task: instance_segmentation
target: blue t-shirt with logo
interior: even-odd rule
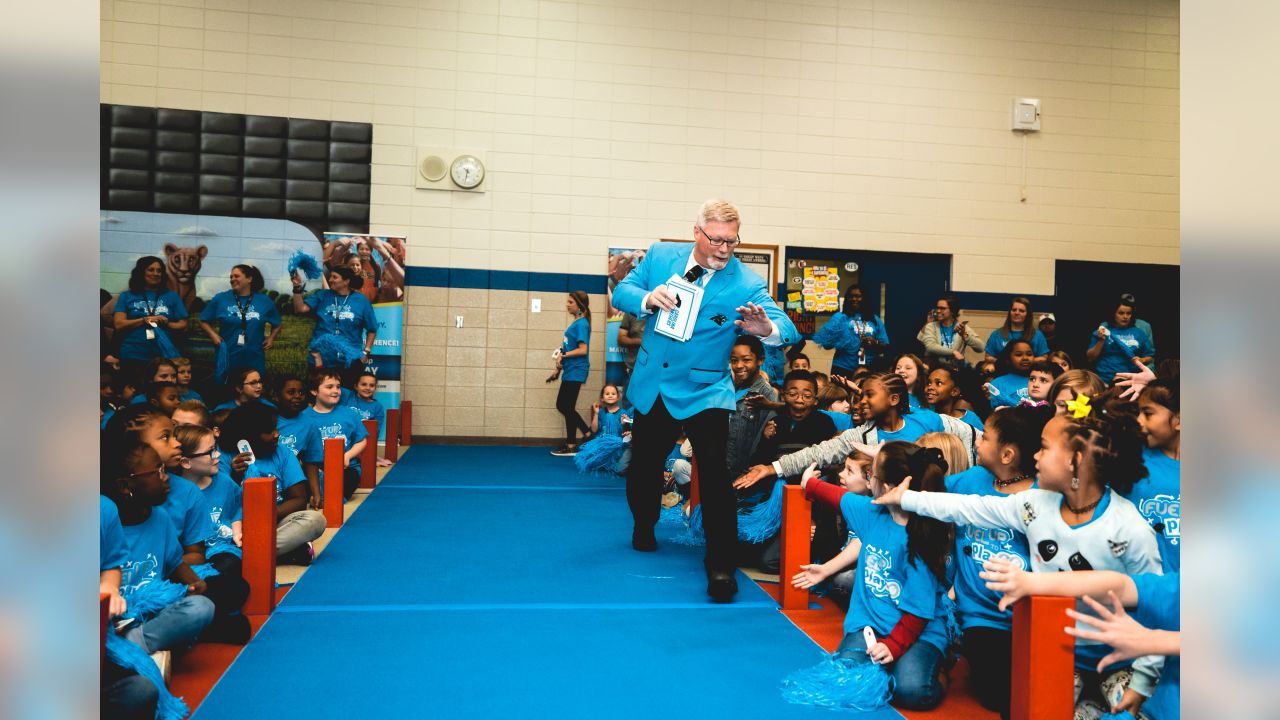
[[[170,473],[170,493],[162,507],[172,522],[175,535],[184,547],[197,544],[204,544],[216,532],[209,519],[202,493],[194,483],[178,475]]]
[[[978,626],[1011,631],[1012,611],[999,612],[998,604],[1003,594],[989,590],[979,576],[985,561],[997,558],[1007,560],[1020,570],[1030,570],[1029,546],[1025,535],[1016,528],[985,528],[972,525],[957,525],[955,529],[956,558],[959,566],[954,587],[961,628]],[[995,476],[984,467],[974,466],[964,472],[948,476],[945,480],[947,492],[983,496],[1005,496],[994,487]]]
[[[367,400],[360,398],[358,394],[348,388],[342,388],[339,405],[347,407],[353,410],[361,420],[373,420],[378,423],[379,435],[382,436],[385,426],[385,408],[377,399]]]
[[[561,349],[562,353],[578,349],[579,343],[586,343],[589,349],[590,337],[590,323],[584,318],[578,318],[568,326],[564,334]],[[562,358],[562,381],[568,381],[585,382],[589,371],[589,355],[577,356],[579,357]]]
[[[180,297],[172,290],[136,292],[124,291],[118,296],[114,312],[125,312],[127,319],[131,320],[151,316],[164,316],[173,321],[188,318],[188,312]],[[125,360],[149,360],[162,355],[158,341],[154,339],[148,340],[146,334],[150,326],[144,325],[127,332],[120,347],[120,359]],[[158,329],[170,334],[170,339],[174,340],[173,333],[162,326]]]
[[[162,507],[153,507],[147,520],[136,525],[124,525],[123,530],[128,548],[127,558],[122,568],[121,593],[127,593],[153,581],[167,578],[182,564],[182,550],[170,519]]]
[[[1024,338],[1024,331],[1010,330],[1007,339],[1003,334],[1003,330],[997,329],[991,333],[985,347],[985,353],[994,357],[998,356],[1010,342]],[[1037,358],[1048,354],[1050,350],[1046,339],[1040,330],[1036,329],[1030,340],[1033,353]]]
[[[104,571],[122,567],[128,558],[128,548],[123,529],[116,504],[107,497],[100,495],[100,571]]]
[[[1180,461],[1171,458],[1159,449],[1143,448],[1144,463],[1148,470],[1148,476],[1138,481],[1126,498],[1130,500],[1155,531],[1164,573],[1178,572],[1180,568]]]
[[[338,334],[350,343],[357,344],[363,350],[363,333],[377,330],[378,325],[372,304],[365,296],[357,292],[352,292],[345,296],[339,296],[331,290],[325,289],[316,292],[306,298],[305,303],[315,311],[316,323],[312,342],[326,334]]]
[[[931,410],[921,409],[902,416],[904,423],[902,428],[896,431],[889,431],[882,428],[877,428],[878,443],[898,440],[908,442],[915,442],[920,436],[932,432],[942,432],[946,430],[939,415]]]
[[[350,450],[353,445],[367,438],[368,434],[355,411],[348,407],[337,405],[329,413],[319,413],[312,406],[303,410],[300,416],[313,425],[321,440],[309,451],[303,447],[302,461],[319,464],[323,472],[323,440],[341,437],[344,441],[344,453]],[[351,461],[350,466],[358,471],[362,468],[357,457]]]
[[[275,479],[277,506],[283,502],[285,490],[306,480],[305,476],[297,457],[282,444],[278,444],[275,453],[268,457],[257,456],[254,463],[250,464],[245,473],[245,478],[269,477]]]
[[[209,485],[201,490],[210,522],[216,530],[207,542],[206,556],[211,557],[218,554],[228,553],[242,557],[242,549],[234,544],[232,522],[243,521],[242,489],[225,471],[221,470],[213,476]]]
[[[906,527],[896,523],[887,508],[872,504],[870,497],[845,492],[841,499],[841,511],[848,527],[862,542],[855,582],[844,625],[845,633],[861,633],[864,626],[871,626],[879,638],[890,634],[904,613],[931,620],[935,617],[941,584],[922,560],[908,561]],[[945,633],[939,623],[929,622],[919,639],[941,650],[947,646]]]
[[[1112,383],[1116,374],[1120,372],[1138,372],[1139,368],[1132,362],[1133,358],[1153,356],[1155,351],[1150,339],[1144,331],[1136,327],[1117,328],[1108,323],[1102,323],[1111,332],[1104,344],[1102,352],[1095,366],[1096,373],[1107,383]],[[1098,338],[1095,331],[1089,345],[1090,350],[1103,341]]]
[[[320,435],[315,426],[307,417],[301,413],[289,419],[283,415],[278,415],[277,428],[279,435],[278,443],[285,447],[302,461],[304,453],[308,456],[312,456],[323,451]]]
[[[265,356],[262,347],[265,335],[265,325],[269,323],[273,327],[279,327],[281,318],[278,308],[270,298],[261,293],[254,293],[246,298],[238,296],[230,289],[215,295],[201,312],[200,319],[209,324],[219,323],[218,332],[229,349],[230,362],[229,367],[248,366],[265,373]],[[242,334],[245,340],[239,342]]]
[[[998,392],[991,392],[990,402],[993,408],[1018,405],[1023,399],[1029,399],[1029,376],[1015,373],[1009,373],[993,379],[989,383],[994,386]]]

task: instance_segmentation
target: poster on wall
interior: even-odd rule
[[[605,328],[606,347],[605,356],[605,382],[625,385],[627,380],[626,364],[628,352],[618,343],[618,332],[624,313],[613,308],[612,295],[615,287],[645,257],[646,249],[610,247],[608,251],[607,273],[606,308],[607,321]]]
[[[777,261],[778,247],[769,245],[749,245],[743,244],[738,247],[734,254],[737,259],[748,269],[755,273],[764,280],[769,293],[776,301],[778,292]]]
[[[364,281],[359,292],[371,300],[378,326],[370,362],[365,366],[379,378],[375,397],[386,409],[400,406],[402,346],[404,319],[404,291],[406,248],[405,237],[327,232],[322,237],[321,260],[328,267],[348,266]],[[385,438],[385,427],[379,427],[380,440]]]
[[[828,317],[840,310],[844,291],[848,286],[857,282],[859,268],[856,262],[838,263],[834,260],[812,259],[789,259],[787,263],[787,276],[785,310],[801,334],[809,335],[817,331]]]

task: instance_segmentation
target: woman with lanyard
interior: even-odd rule
[[[924,345],[927,358],[931,363],[938,363],[951,367],[965,366],[964,350],[966,346],[980,352],[984,350],[983,340],[976,333],[968,329],[966,322],[958,321],[958,300],[954,294],[946,294],[938,300],[931,315],[933,319],[924,326],[916,338]]]
[[[1032,313],[1030,300],[1024,296],[1013,297],[1004,324],[989,337],[985,347],[985,359],[994,362],[1010,341],[1017,339],[1025,339],[1031,343],[1036,362],[1046,359],[1050,349],[1046,338],[1040,330],[1032,325]]]
[[[361,287],[361,281],[349,267],[334,267],[328,271],[327,279],[329,288],[320,290],[304,299],[302,294],[305,288],[304,284],[295,279],[292,302],[294,311],[300,315],[312,312],[316,313],[316,323],[310,344],[310,363],[316,367],[344,369],[356,363],[367,363],[376,338],[377,324],[372,305],[366,297],[355,291]]]
[[[261,273],[255,266],[240,264],[232,268],[229,278],[230,290],[220,292],[211,299],[200,315],[200,326],[220,352],[227,351],[226,368],[239,367],[252,367],[260,374],[265,374],[265,351],[270,349],[281,330],[281,316],[274,302],[261,292],[265,284]],[[270,334],[264,336],[265,327],[268,323],[272,328]],[[225,368],[217,380],[225,383]],[[219,331],[215,331],[213,324],[219,324]]]
[[[124,338],[120,345],[120,360],[135,369],[155,357],[172,357],[178,354],[168,332],[185,330],[188,324],[186,308],[178,294],[164,287],[165,273],[164,262],[156,256],[144,256],[137,261],[130,275],[127,291],[121,293],[117,299],[113,315],[113,325],[116,333],[123,334]]]
[[[850,378],[858,368],[872,365],[880,353],[888,347],[889,341],[884,323],[871,308],[864,309],[864,290],[860,284],[854,284],[847,289],[841,311],[830,318],[820,331],[814,334],[812,340],[823,348],[836,350],[832,361],[831,374]]]

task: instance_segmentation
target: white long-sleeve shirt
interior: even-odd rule
[[[945,521],[987,528],[1019,528],[1027,536],[1033,571],[1111,570],[1129,575],[1148,573],[1161,575],[1162,567],[1155,532],[1132,503],[1110,489],[1089,522],[1078,526],[1068,525],[1061,517],[1062,494],[1048,490],[1032,489],[1010,495],[996,496],[955,495],[951,493],[906,491],[900,504],[904,510]],[[1149,697],[1163,663],[1163,657],[1148,656],[1135,660],[1132,689]],[[1096,662],[1101,657],[1096,648],[1081,649]],[[1100,645],[1094,641],[1076,639],[1077,646]],[[1080,606],[1082,613],[1089,608]]]

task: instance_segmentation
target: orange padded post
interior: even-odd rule
[[[377,450],[379,427],[377,421],[370,419],[362,421],[368,435],[368,437],[360,458],[361,468],[361,474],[360,487],[366,489],[373,489],[376,485],[376,474]]]
[[[105,654],[106,634],[108,630],[109,616],[109,594],[100,592],[100,667],[105,661]]]
[[[406,447],[412,445],[412,402],[407,400],[403,400],[400,405],[401,424],[400,437],[400,444]]]
[[[809,590],[794,588],[789,579],[800,571],[800,566],[810,562],[811,503],[804,495],[802,488],[797,485],[788,485],[783,488],[782,507],[780,559],[780,575],[782,610],[802,610],[809,608]]]
[[[344,518],[344,509],[343,482],[344,464],[343,460],[345,443],[344,438],[330,438],[323,441],[323,510],[326,520],[326,527],[337,528],[342,526]]]
[[[400,420],[400,412],[398,408],[393,408],[386,411],[386,421],[387,425],[385,443],[385,458],[389,461],[394,462],[398,460]]]
[[[250,593],[243,607],[245,615],[268,615],[274,610],[275,600],[276,545],[276,481],[272,478],[248,478],[243,481],[243,546],[242,573],[250,588]]]
[[[1018,601],[1013,607],[1013,633],[1011,695],[1011,720],[1066,720],[1072,716],[1074,687],[1073,682],[1074,640],[1062,629],[1072,622],[1064,611],[1075,606],[1075,600],[1071,598],[1032,596]]]

